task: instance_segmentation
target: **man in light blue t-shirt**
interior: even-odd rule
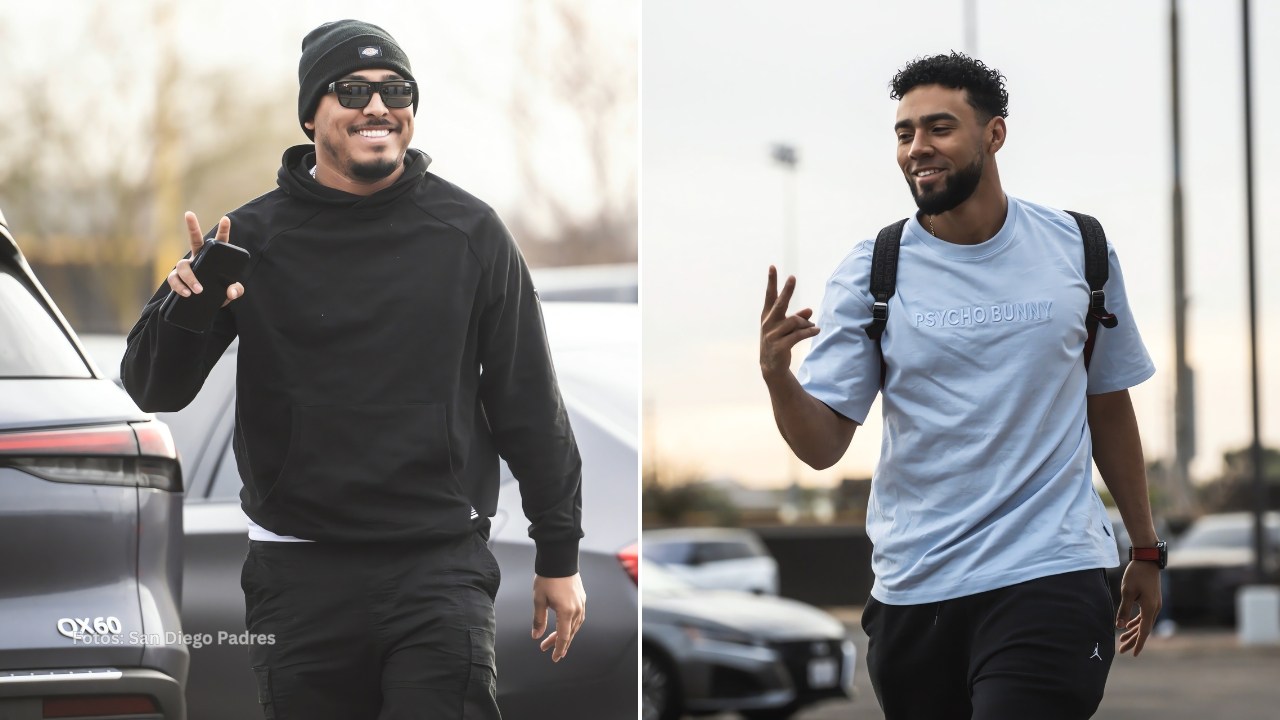
[[[1130,311],[1116,254],[1108,245],[1107,308],[1120,319],[1115,328],[1099,328],[1088,369],[1084,354],[1089,296],[1081,231],[1070,214],[1005,195],[994,157],[1006,140],[1007,96],[1000,73],[960,53],[914,60],[895,77],[897,158],[920,212],[908,220],[901,235],[896,284],[880,345],[865,332],[871,320],[872,240],[857,245],[830,277],[816,323],[809,308],[787,315],[796,280],[788,278],[780,293],[771,267],[762,320],[760,361],[779,429],[798,457],[818,469],[838,462],[880,392],[885,430],[867,515],[875,582],[862,620],[869,637],[868,668],[876,694],[888,718],[1088,718],[1100,701],[1120,628],[1119,651],[1140,654],[1160,605],[1160,561],[1132,560],[1125,571],[1120,609],[1113,608],[1102,570],[1119,562],[1108,516],[1093,486],[1091,460],[1096,463],[1141,557],[1161,547],[1152,523],[1138,428],[1127,390],[1155,372]],[[794,344],[816,338],[797,376],[788,369]]]

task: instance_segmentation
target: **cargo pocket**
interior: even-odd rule
[[[467,720],[500,720],[501,716],[498,707],[496,697],[496,667],[493,632],[485,628],[473,627],[469,629],[470,641],[470,670],[465,693],[463,717]]]
[[[274,720],[275,716],[273,699],[271,694],[270,675],[270,671],[268,667],[252,667],[252,669],[256,677],[258,690],[258,701],[263,709],[265,720]]]
[[[294,406],[292,442],[281,474],[271,494],[274,503],[292,508],[294,516],[314,518],[317,524],[364,522],[382,526],[420,520],[422,508],[440,508],[466,502],[460,483],[453,473],[445,404],[437,403]],[[387,513],[388,507],[398,510],[392,516]]]

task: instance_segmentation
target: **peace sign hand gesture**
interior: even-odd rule
[[[192,262],[199,253],[205,242],[197,217],[193,212],[187,212],[185,216],[191,251],[190,256],[179,261],[168,276],[167,281],[172,291],[183,297],[201,293],[203,289],[191,268]],[[228,243],[231,223],[229,218],[224,216],[219,223],[217,233],[212,241]],[[223,306],[238,298],[244,294],[244,286],[237,282],[228,286],[226,299]]]
[[[816,336],[820,330],[811,320],[813,313],[812,308],[804,308],[789,317],[786,312],[794,291],[796,281],[794,276],[788,277],[780,294],[777,289],[777,272],[775,266],[770,266],[764,305],[761,315],[760,363],[762,375],[768,380],[790,371],[792,348],[802,340]]]

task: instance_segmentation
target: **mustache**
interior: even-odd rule
[[[381,128],[383,129],[398,130],[399,126],[385,119],[377,119],[362,124],[358,126],[354,126],[349,129],[349,133],[353,134],[362,130],[377,129]]]

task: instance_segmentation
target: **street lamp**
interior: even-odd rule
[[[784,240],[783,265],[784,271],[779,273],[780,277],[784,272],[798,276],[796,237],[796,172],[798,165],[798,152],[795,146],[776,142],[771,149],[771,158],[787,172],[787,185],[784,194]]]
[[[783,143],[775,143],[771,150],[771,158],[787,172],[786,188],[784,192],[784,239],[782,271],[777,274],[781,277],[788,273],[799,277],[796,220],[796,172],[798,165],[798,152],[795,146]],[[798,457],[788,449],[788,462],[791,493],[798,494],[800,469]]]

